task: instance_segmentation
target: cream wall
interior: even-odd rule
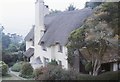
[[[56,46],[47,47],[47,51],[42,50],[42,48],[43,47],[39,46],[39,52],[38,50],[37,54],[34,55],[34,60],[36,60],[36,58],[40,57],[43,64],[41,65],[45,66],[44,58],[48,58],[50,63],[51,61],[51,59],[55,59],[57,61],[61,61],[62,63],[62,67],[66,69],[68,69],[68,65],[67,56],[67,48],[63,46],[63,52],[61,53],[62,52],[58,52],[58,46],[60,45],[54,45]],[[32,58],[30,62],[33,61],[33,58]],[[36,49],[36,48],[35,47],[35,49]]]
[[[118,64],[117,63],[113,63],[113,71],[117,71],[118,69]]]
[[[43,0],[36,0],[37,2],[35,4],[35,23],[34,38],[34,55],[31,57],[30,62],[32,65],[34,69],[39,67],[41,66],[45,66],[44,58],[48,58],[50,63],[51,59],[60,60],[62,63],[63,68],[67,68],[66,69],[68,68],[67,58],[66,53],[67,55],[67,48],[65,47],[63,47],[63,52],[61,53],[62,52],[58,52],[58,49],[59,45],[55,45],[50,47],[47,47],[47,51],[44,51],[40,45],[38,45],[38,44],[40,40],[44,34],[44,16],[48,14],[49,14],[49,9],[45,7],[44,2]],[[38,57],[41,59],[42,64],[37,63],[36,60]],[[27,50],[28,48],[29,46],[27,46]],[[30,45],[30,43],[28,44]]]
[[[26,41],[26,50],[27,50],[33,45],[33,41]]]

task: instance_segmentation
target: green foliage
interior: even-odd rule
[[[45,68],[41,67],[36,69],[33,71],[33,76],[34,78],[38,78],[41,74],[43,74],[44,69]]]
[[[64,70],[64,69],[62,69],[61,67],[58,66],[54,66],[54,65],[48,65],[47,67],[43,67],[42,70],[41,69],[39,69],[40,70],[40,74],[37,75],[37,77],[35,78],[36,80],[76,80],[78,78],[78,73],[73,70]],[[42,71],[42,72],[41,72]]]
[[[8,48],[11,42],[10,37],[7,35],[4,34],[6,33],[2,33],[2,48],[4,49]]]
[[[20,50],[23,51],[27,50],[26,49],[26,43],[24,41],[20,46]]]
[[[8,52],[10,51],[4,50],[2,52],[2,60],[7,64],[9,65],[7,66],[12,66],[18,59],[19,54]]]
[[[85,8],[86,7],[95,8],[101,4],[103,2],[86,2]]]
[[[8,71],[8,65],[6,64],[2,61],[0,61],[0,75],[5,76],[7,75]]]
[[[11,70],[16,72],[20,72],[22,68],[22,66],[24,62],[20,61],[22,62],[15,63],[11,68]]]
[[[11,52],[17,52],[18,50],[16,45],[14,44],[10,44],[7,50]]]
[[[51,8],[50,14],[53,14],[61,12],[60,10],[52,10]]]
[[[96,77],[97,80],[119,80],[120,76],[120,70],[118,71],[114,71],[108,72],[101,74]]]
[[[70,11],[72,11],[76,9],[76,7],[73,7],[75,6],[71,4],[69,5],[67,10]]]
[[[118,4],[116,3],[104,3],[94,9],[95,10],[92,16],[88,17],[84,24],[81,28],[79,28],[72,32],[69,38],[68,39],[69,41],[67,45],[68,49],[68,61],[70,64],[74,64],[71,62],[74,62],[73,58],[74,56],[74,52],[77,48],[77,50],[90,57],[88,58],[91,62],[92,60],[92,65],[94,70],[93,70],[94,75],[96,75],[98,70],[99,69],[104,55],[108,53],[109,53],[109,51],[113,50],[113,52],[117,52],[118,48],[117,50],[118,43],[118,39],[115,38],[116,35],[118,35],[118,31],[114,31],[118,29]],[[94,3],[97,5],[100,5],[96,3]]]
[[[54,65],[58,65],[57,61],[55,60],[50,60],[52,61],[47,64]]]
[[[21,73],[20,76],[25,78],[29,78],[32,77],[33,73],[33,69],[30,63],[29,62],[25,62],[22,66],[22,68],[20,72]]]
[[[95,76],[84,74],[80,74],[79,76],[79,80],[119,80],[120,76],[120,71],[112,71],[108,72],[101,74],[97,76]]]
[[[85,66],[85,70],[89,72],[92,71],[93,67],[92,66],[92,62],[88,62]]]
[[[76,49],[80,49],[81,48],[85,45],[85,40],[84,42],[85,39],[84,28],[81,28],[77,29],[71,33],[71,35],[68,39],[69,41],[67,45],[68,51],[68,63],[72,66],[73,66],[73,62],[74,62],[73,58],[74,56],[74,52]]]

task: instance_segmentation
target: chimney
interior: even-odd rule
[[[48,5],[45,5],[44,8],[44,16],[48,15],[49,13],[49,9]]]
[[[44,1],[42,0],[36,0],[35,5],[35,23],[34,36],[34,48],[35,48],[34,52],[34,56],[35,58],[39,56],[40,56],[40,50],[41,46],[39,45],[38,44],[44,33],[45,28],[44,27]]]

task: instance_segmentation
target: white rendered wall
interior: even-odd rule
[[[64,45],[63,50],[62,54],[61,52],[58,52],[58,45],[54,45],[56,46],[47,47],[47,51],[42,50],[41,46],[39,49],[38,55],[37,53],[34,57],[36,57],[34,58],[40,57],[43,64],[43,66],[45,66],[44,59],[44,58],[48,58],[50,63],[51,59],[55,59],[57,61],[61,61],[62,63],[62,67],[66,69],[68,69],[68,65],[67,56],[67,49]]]
[[[34,48],[35,46],[34,51],[34,58],[36,58],[36,57],[41,55],[41,49],[40,51],[41,48],[38,44],[40,40],[43,35],[44,31],[44,11],[43,13],[44,9],[44,4],[43,0],[37,0],[37,2],[35,4],[35,24],[34,37]]]
[[[68,65],[67,58],[66,53],[67,55],[67,48],[65,47],[63,47],[63,52],[61,53],[62,52],[58,52],[58,46],[60,45],[50,46],[52,47],[47,47],[47,51],[44,51],[40,45],[38,45],[38,44],[44,33],[44,15],[47,14],[48,14],[49,9],[45,8],[43,1],[44,0],[37,0],[36,4],[35,5],[36,9],[35,7],[35,23],[34,38],[34,55],[30,60],[31,63],[36,60],[36,58],[40,57],[41,60],[43,64],[39,65],[40,64],[35,64],[33,63],[32,65],[34,69],[37,67],[42,65],[45,66],[44,59],[44,58],[48,58],[50,63],[51,59],[56,59],[58,61],[59,59],[62,63],[63,68],[64,68],[68,69]]]
[[[33,44],[33,42],[31,41],[26,41],[26,50],[28,50]]]
[[[117,71],[118,70],[118,66],[117,63],[113,63],[113,71]]]
[[[44,8],[44,16],[48,15],[49,13],[49,7],[48,9],[45,5]]]

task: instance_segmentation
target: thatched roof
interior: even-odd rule
[[[29,48],[24,54],[25,56],[29,58],[33,55],[34,55],[34,48]]]
[[[42,41],[43,43],[44,41],[45,46],[50,46],[55,44],[58,43],[62,45],[66,45],[66,44],[68,40],[68,38],[71,32],[76,29],[83,25],[84,22],[86,18],[92,14],[92,9],[88,8],[84,8],[84,9],[72,11],[67,11],[54,14],[52,14],[45,16],[45,29],[46,31],[42,38],[39,42],[40,45]],[[30,31],[26,37],[25,40],[28,41],[26,40],[30,40],[31,36],[32,37],[34,36],[31,34],[35,34],[34,33],[30,33],[33,32],[35,31]]]
[[[34,40],[34,30],[35,26],[34,25],[28,34],[27,34],[24,40],[27,41]]]
[[[45,18],[45,22],[46,28],[47,29],[45,35],[44,33],[43,37],[39,43],[40,44],[42,42],[44,42],[46,46],[50,46],[55,44],[58,43],[63,46],[66,45],[67,41],[68,41],[68,37],[69,37],[71,32],[76,29],[83,25],[84,22],[86,18],[92,14],[92,10],[87,8],[85,8],[85,9],[73,11],[68,11],[60,13],[53,15],[48,16]]]

